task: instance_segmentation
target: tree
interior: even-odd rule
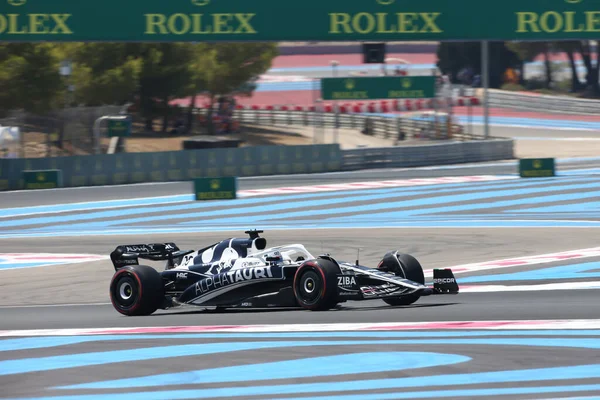
[[[553,79],[552,74],[552,69],[551,65],[550,52],[553,47],[553,43],[549,42],[508,42],[507,47],[518,55],[523,66],[525,62],[533,62],[537,56],[541,54],[544,56],[545,76],[546,88],[551,88]]]
[[[192,83],[194,77],[193,68],[196,53],[194,44],[188,43],[163,43],[159,44],[146,44],[142,45],[140,54],[143,61],[140,78],[140,97],[141,111],[147,119],[147,128],[151,128],[151,122],[153,118],[159,116],[163,116],[163,133],[167,130],[171,108],[168,103],[174,99],[190,95],[195,87]]]
[[[482,69],[481,60],[481,43],[477,42],[467,42],[463,43],[447,42],[443,42],[438,47],[438,66],[442,73],[450,76],[454,82],[463,68],[472,68],[477,74],[481,74]],[[507,68],[511,68],[519,65],[519,59],[515,53],[505,46],[505,42],[489,42],[489,83],[491,88],[499,88],[503,82],[503,76]]]
[[[267,43],[248,43],[242,44],[224,43],[209,46],[207,50],[211,55],[205,63],[211,65],[203,79],[204,88],[196,87],[197,92],[203,89],[208,93],[210,105],[208,119],[210,129],[212,130],[212,108],[218,97],[234,94],[238,94],[249,97],[256,88],[256,83],[260,76],[270,68],[272,61],[278,54],[277,45]]]
[[[190,100],[190,104],[188,109],[187,122],[187,130],[190,131],[193,129],[193,121],[194,123],[193,113],[198,95],[206,92],[210,81],[212,78],[216,69],[216,49],[212,46],[201,44],[199,44],[194,47],[194,59],[191,66],[192,74],[191,86],[190,90],[192,94]]]
[[[72,83],[75,87],[75,96],[76,102],[92,106],[107,104],[114,104],[121,105],[133,100],[138,86],[143,61],[139,56],[139,44],[102,43],[78,43],[73,45],[65,45],[65,57],[71,59],[74,64]]]
[[[591,41],[580,41],[579,45],[575,45],[582,58],[587,71],[586,74],[586,86],[585,95],[591,97],[597,97],[600,93],[600,87],[598,82],[600,74],[599,71],[600,66],[598,62],[593,62],[592,51],[592,45]],[[600,60],[600,46],[596,46],[596,60]]]
[[[64,57],[69,58],[74,62],[74,68],[72,81],[75,86],[75,96],[77,103],[92,106],[107,104],[124,104],[128,102],[137,102],[142,115],[146,120],[147,130],[152,130],[153,118],[163,117],[163,132],[166,131],[171,109],[169,102],[175,98],[188,95],[193,91],[192,78],[192,63],[194,59],[194,45],[187,43],[142,44],[106,43],[93,44],[87,43],[68,44],[63,47]]]
[[[0,44],[0,105],[0,110],[11,110],[20,109],[39,114],[45,114],[63,104],[61,100],[64,92],[64,88],[59,71],[59,58],[55,45],[46,43],[40,44],[21,43],[17,44]]]
[[[261,74],[265,73],[270,67],[273,59],[278,55],[276,44],[249,43],[243,44],[224,43],[224,44],[214,44],[211,49],[215,57],[212,71],[207,81],[207,85],[206,89],[212,98],[219,95],[228,95],[235,92],[244,95],[251,95],[256,86],[255,84]]]

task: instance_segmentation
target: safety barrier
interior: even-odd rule
[[[560,96],[542,95],[516,92],[497,90],[489,90],[489,103],[491,107],[511,108],[520,110],[550,113],[590,115],[596,115],[600,114],[600,100],[583,99],[566,96]]]
[[[23,170],[62,170],[64,187],[126,184],[131,183],[180,181],[191,180],[199,177],[254,176],[281,174],[311,173],[380,168],[413,167],[514,159],[514,141],[510,139],[491,139],[479,141],[438,143],[425,145],[378,148],[365,148],[341,151],[338,145],[292,146],[270,146],[154,153],[125,153],[110,155],[63,157],[40,159],[0,159],[0,190],[15,190],[24,188]]]
[[[510,139],[493,139],[481,141],[440,143],[416,146],[373,148],[364,148],[343,151],[343,170],[351,170],[378,168],[399,168],[454,164],[476,162],[505,160],[514,158],[514,141]]]
[[[265,111],[281,111],[312,112],[319,111],[327,113],[334,113],[337,109],[341,114],[358,113],[383,113],[399,111],[411,111],[432,110],[439,108],[450,106],[473,106],[480,105],[480,99],[474,96],[446,99],[417,99],[387,100],[363,102],[353,103],[340,101],[337,103],[322,103],[318,105],[305,106],[295,105],[236,105],[235,110],[242,110]],[[206,109],[211,105],[206,104],[201,108]]]
[[[369,114],[339,114],[291,111],[261,110],[236,110],[233,118],[242,125],[271,126],[315,126],[319,128],[330,128],[355,129],[372,136],[389,139],[397,139],[403,134],[405,138],[420,137],[424,136],[441,139],[452,138],[463,140],[480,139],[480,137],[468,134],[462,126],[448,121],[446,115],[427,112],[405,116]]]
[[[179,181],[191,180],[198,177],[251,176],[339,171],[342,166],[342,154],[338,144],[327,145],[279,146],[263,146],[236,148],[201,150],[187,150],[168,152],[146,153],[125,153],[83,156],[17,159],[0,159],[0,190],[15,190],[24,188],[22,170],[61,170],[63,186],[70,187],[127,184],[135,183]]]

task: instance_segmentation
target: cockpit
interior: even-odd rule
[[[278,263],[291,264],[314,258],[306,249],[303,245],[297,244],[281,246],[267,249],[267,240],[259,235],[263,231],[253,231],[245,231],[250,236],[247,238],[231,238],[221,241],[206,248],[199,250],[198,254],[194,259],[194,264],[210,264],[220,262],[231,262],[236,259],[247,258],[252,258],[259,259],[265,263],[269,263],[273,262]]]

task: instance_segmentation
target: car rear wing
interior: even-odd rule
[[[177,247],[175,243],[156,243],[152,244],[119,245],[110,255],[115,271],[128,265],[135,265],[139,264],[139,258],[155,261],[169,261],[169,266],[174,267],[174,260],[185,255],[192,253],[193,250],[182,251]]]

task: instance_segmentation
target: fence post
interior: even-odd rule
[[[402,117],[397,117],[399,118],[396,118],[397,139],[396,143],[397,145],[399,141],[401,141],[405,140],[405,135],[402,130]]]

